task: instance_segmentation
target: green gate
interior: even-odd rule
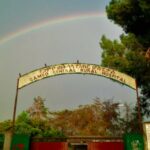
[[[11,150],[29,150],[30,138],[30,136],[28,135],[17,134],[13,135],[11,146]]]
[[[131,132],[129,135],[129,133],[125,135],[124,138],[125,150],[144,150],[144,140],[142,135],[137,133],[132,134]]]

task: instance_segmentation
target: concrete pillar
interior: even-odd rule
[[[144,138],[145,150],[150,150],[150,122],[145,122],[143,123],[144,133]]]
[[[12,131],[8,130],[10,131],[6,131],[4,135],[5,135],[4,143],[3,148],[3,150],[10,150],[11,146],[12,138]]]

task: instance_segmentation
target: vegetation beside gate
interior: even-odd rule
[[[15,133],[20,134],[27,134],[33,137],[51,137],[64,138],[68,136],[94,136],[111,136],[115,137],[121,136],[125,133],[132,132],[138,132],[139,130],[137,121],[136,116],[136,111],[126,104],[124,104],[124,107],[120,107],[120,104],[111,100],[107,100],[103,101],[98,98],[94,99],[93,104],[81,105],[77,108],[73,110],[67,110],[57,111],[53,112],[48,110],[48,108],[44,105],[45,100],[39,96],[34,99],[33,105],[26,110],[19,114],[16,120]],[[0,132],[3,132],[11,127],[12,123],[10,119],[0,123]]]

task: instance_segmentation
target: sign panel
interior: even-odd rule
[[[18,87],[19,89],[32,83],[45,78],[54,76],[58,75],[67,74],[88,74],[101,76],[112,79],[128,86],[134,89],[136,89],[136,84],[135,79],[125,74],[112,69],[107,68],[97,65],[91,64],[77,63],[74,63],[70,64],[61,64],[49,66],[44,67],[34,71],[28,73],[23,75],[19,78],[19,82]]]
[[[145,150],[150,150],[150,122],[145,122],[144,124],[145,138],[145,146],[148,148]]]

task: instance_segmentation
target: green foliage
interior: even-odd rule
[[[147,83],[143,86],[142,87],[142,92],[141,92],[143,96],[141,98],[141,104],[142,108],[145,108],[143,109],[142,109],[142,113],[146,115],[146,117],[149,117],[150,115],[150,83],[149,82]]]
[[[56,129],[50,128],[52,129],[46,130],[44,131],[43,136],[46,137],[53,137],[56,138],[54,137],[58,138],[56,137],[62,138],[66,137],[65,136],[63,132]]]
[[[102,101],[98,98],[96,98],[92,104],[84,105],[79,106],[77,109],[73,110],[64,110],[56,112],[50,112],[51,116],[51,118],[46,119],[46,120],[42,118],[38,119],[34,117],[32,118],[28,111],[24,111],[18,115],[15,125],[15,133],[20,134],[26,134],[31,136],[32,137],[43,137],[62,138],[73,135],[76,136],[87,136],[91,135],[106,136],[122,136],[125,132],[138,131],[138,126],[136,116],[136,114],[131,112],[127,106],[128,109],[125,109],[125,113],[123,113],[128,115],[121,115],[120,111],[119,110],[119,103],[113,101],[112,99],[108,100]],[[0,133],[4,132],[12,126],[12,122],[9,120],[5,121],[0,123]]]
[[[18,122],[16,123],[15,132],[19,134],[27,134],[32,136],[33,137],[65,137],[65,135],[63,134],[64,133],[56,129],[52,128],[51,127],[49,123],[48,124],[48,119],[47,121],[39,120],[34,120],[36,119],[32,120],[32,118],[30,121],[26,122],[25,123],[22,119],[22,122]]]
[[[22,113],[18,115],[16,122],[18,124],[24,122],[25,123],[29,123],[30,122],[29,113],[25,112],[27,111],[22,111],[24,112],[20,112]]]
[[[31,108],[27,109],[27,111],[23,111],[20,115],[18,115],[15,126],[15,133],[20,134],[27,134],[32,136],[33,137],[65,137],[65,134],[64,136],[63,132],[51,127],[50,123],[49,125],[48,113],[49,113],[47,108],[46,108],[44,104],[44,100],[40,97],[38,97],[34,99],[34,102]],[[5,128],[8,126],[9,128],[9,124],[8,122],[4,122]]]
[[[126,33],[134,33],[137,37],[140,42],[145,46],[149,46],[150,40],[150,35],[149,37],[150,31],[150,27],[149,29],[150,23],[150,1],[148,0],[111,0],[111,1],[107,7],[106,5],[106,10],[108,18],[114,21],[114,22],[122,27]]]
[[[26,134],[31,135],[32,133],[32,126],[31,125],[24,122],[18,122],[20,123],[16,123],[15,129],[15,133],[18,134]]]
[[[109,4],[109,5],[106,6],[106,10],[108,18],[114,22],[116,24],[122,27],[123,29],[127,34],[125,36],[124,34],[120,36],[120,41],[114,40],[113,41],[108,39],[104,36],[102,36],[100,43],[100,45],[103,50],[102,57],[102,64],[103,66],[112,68],[128,74],[136,79],[138,83],[138,85],[141,89],[141,95],[142,93],[141,100],[142,114],[146,115],[147,117],[150,116],[150,56],[147,56],[148,49],[150,46],[150,1],[148,0],[111,0]]]
[[[3,133],[8,130],[12,128],[12,121],[11,120],[7,120],[5,121],[0,123],[0,133]]]
[[[137,38],[133,35],[135,34],[130,34],[126,35],[122,34],[120,37],[120,41],[116,40],[111,40],[107,38],[103,35],[100,42],[100,45],[103,50],[102,57],[102,66],[103,66],[115,69],[130,75],[131,76],[135,78],[136,78],[139,87],[141,87],[143,96],[141,98],[142,102],[141,100],[142,112],[147,116],[149,116],[150,114],[150,100],[149,102],[150,96],[150,92],[149,88],[150,82],[150,60],[148,60],[145,56],[144,48],[142,44],[138,42]]]
[[[126,73],[134,77],[138,80],[138,84],[141,85],[145,82],[145,78],[144,75],[141,79],[141,73],[143,76],[143,72],[145,74],[148,70],[147,60],[145,59],[145,55],[143,55],[143,47],[137,40],[133,34],[129,34],[127,35],[121,35],[120,40],[121,41],[107,39],[105,36],[102,36],[100,43],[101,48],[103,49],[102,58],[102,64],[103,66],[113,68]],[[146,76],[147,78],[147,73]]]
[[[101,40],[100,45],[103,49],[102,58],[102,65],[107,67],[114,68],[112,69],[116,68],[121,71],[123,71],[126,67],[128,64],[124,56],[126,52],[125,46],[121,43],[120,43],[116,40],[112,41],[108,39],[104,36],[102,36]]]

